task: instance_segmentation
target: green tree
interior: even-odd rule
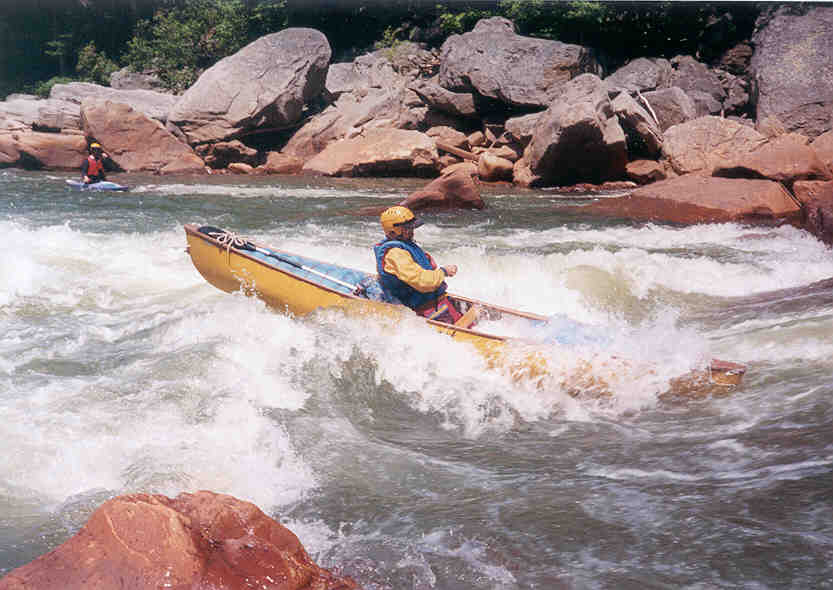
[[[110,73],[111,74],[118,69],[118,65],[107,57],[104,53],[99,53],[96,49],[95,42],[90,42],[80,50],[77,61],[76,70],[81,80],[109,86]]]
[[[238,0],[186,0],[182,2],[170,2],[168,7],[158,10],[151,20],[143,20],[137,24],[135,36],[128,42],[128,48],[124,58],[127,64],[135,71],[152,70],[156,72],[168,88],[177,92],[186,90],[203,71],[224,57],[234,53],[255,38],[286,25],[283,2],[271,2],[251,4]]]

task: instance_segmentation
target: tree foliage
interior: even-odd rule
[[[109,85],[110,74],[118,69],[118,65],[107,57],[106,54],[98,52],[93,41],[82,48],[78,55],[76,69],[81,80],[95,83],[103,85]]]
[[[727,14],[733,30],[730,41],[749,37],[763,3],[720,3],[620,1],[616,2],[525,0],[249,0],[0,0],[0,93],[32,89],[44,80],[77,74],[106,84],[104,73],[114,65],[129,65],[136,70],[153,70],[172,90],[181,91],[189,86],[203,70],[262,35],[290,27],[310,27],[325,33],[333,50],[333,61],[346,61],[375,47],[393,47],[405,39],[439,47],[449,35],[467,32],[482,18],[501,15],[512,20],[520,34],[593,47],[609,70],[636,56],[671,57],[681,54],[698,55],[707,60],[718,56],[727,40],[703,38],[707,23]]]
[[[249,9],[243,0],[187,0],[183,2],[174,2],[166,9],[159,9],[151,19],[140,21],[136,27],[136,34],[128,43],[124,61],[135,71],[153,70],[170,90],[185,91],[196,79],[200,73],[224,57],[234,53],[258,36],[284,27],[286,23],[282,3],[261,3]]]

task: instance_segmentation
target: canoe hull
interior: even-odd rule
[[[271,307],[286,313],[303,316],[322,308],[337,308],[352,316],[370,315],[395,321],[414,316],[413,312],[403,306],[357,296],[347,285],[338,284],[339,278],[328,281],[301,272],[296,268],[282,263],[277,259],[293,255],[251,244],[258,252],[223,245],[191,223],[185,226],[189,254],[195,267],[207,282],[221,290],[230,293],[240,292],[258,297]],[[508,350],[510,339],[472,329],[425,319],[432,327],[458,341],[473,345],[486,359],[490,367],[506,369],[515,380],[532,380],[542,384],[552,371],[545,356],[533,350],[519,355]],[[741,383],[745,370],[742,365],[714,359],[706,371],[699,371],[675,380],[669,393],[691,397],[733,389]],[[482,315],[512,316],[533,322],[547,322],[547,317],[492,305],[469,298],[448,294],[464,311],[477,309]],[[567,389],[574,395],[589,388],[603,396],[607,385],[596,381],[590,384],[584,376],[571,376],[576,386]],[[372,276],[354,270],[351,281]],[[559,381],[564,382],[564,376],[559,376]],[[257,252],[272,253],[265,256]]]

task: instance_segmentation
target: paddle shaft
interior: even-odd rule
[[[352,291],[357,291],[358,285],[351,284],[281,256],[269,250],[257,247],[256,245],[224,230],[211,226],[201,226],[198,231],[208,235],[227,247],[233,247],[245,250],[254,251],[273,258],[299,269],[313,274],[348,288]]]
[[[331,281],[348,288],[352,291],[356,290],[357,286],[346,282],[301,264],[280,256],[268,250],[256,247],[252,244],[247,243],[246,245],[256,251],[264,255],[274,258],[299,269],[306,271]]]

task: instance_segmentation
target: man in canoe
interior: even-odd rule
[[[90,154],[87,159],[83,162],[82,167],[83,183],[90,184],[100,182],[106,180],[104,165],[104,159],[110,157],[103,151],[102,147],[99,143],[95,142],[90,145]]]
[[[446,292],[447,286],[445,282],[446,277],[453,277],[457,272],[457,265],[447,265],[438,268],[432,257],[413,241],[414,229],[422,225],[410,209],[402,206],[393,206],[382,212],[380,219],[386,238],[374,246],[379,281],[385,293],[394,297],[424,317],[443,322],[454,323],[462,316],[447,299]]]

